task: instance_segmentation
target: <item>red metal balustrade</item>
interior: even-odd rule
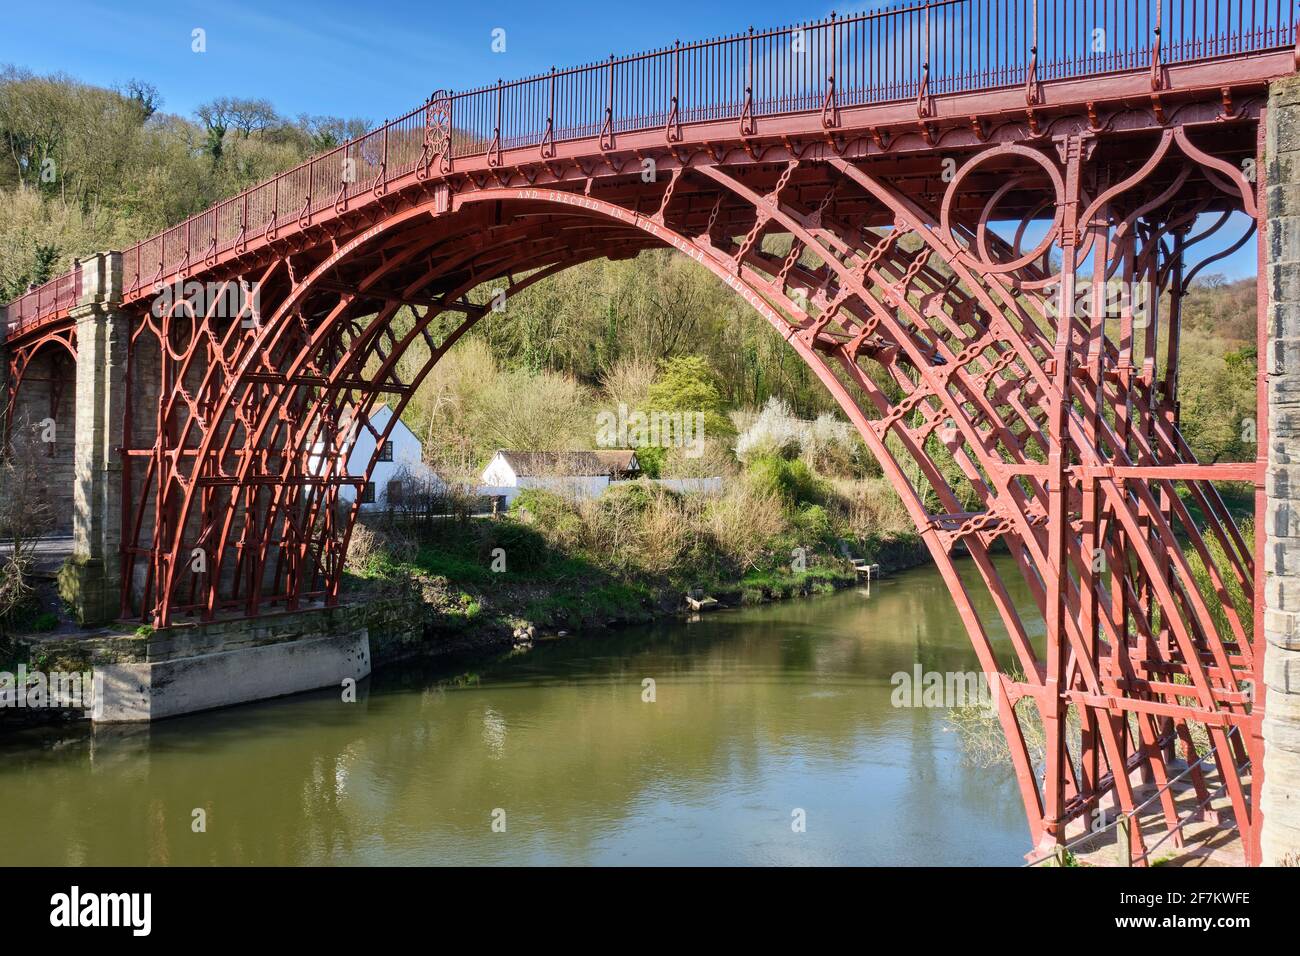
[[[509,149],[658,129],[724,119],[744,120],[1018,86],[1026,83],[1159,68],[1167,65],[1284,48],[1297,44],[1297,16],[1290,0],[927,0],[873,12],[689,43],[589,64],[430,99],[403,116],[220,203],[124,251],[124,280],[129,291],[255,238],[270,237],[315,213],[409,175],[428,160],[431,106],[444,110],[450,139],[444,148],[451,159],[492,156]],[[80,293],[80,275],[73,271],[26,293],[7,308],[11,335],[69,308]]]

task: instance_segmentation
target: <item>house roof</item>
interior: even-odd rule
[[[586,476],[605,475],[611,472],[626,472],[638,469],[634,451],[626,449],[583,451],[525,451],[500,449],[496,453],[505,459],[518,477],[565,476]]]

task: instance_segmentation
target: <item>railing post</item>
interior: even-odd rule
[[[679,38],[674,41],[673,68],[673,83],[670,110],[666,125],[666,138],[668,142],[677,142],[681,139],[680,126],[680,64],[681,42]]]
[[[830,129],[838,126],[838,121],[835,86],[835,67],[834,58],[835,54],[834,35],[836,20],[836,14],[833,10],[830,16],[831,42],[831,56],[827,64],[827,71],[826,88],[822,105],[822,125],[824,129]]]
[[[838,38],[838,31],[840,22],[835,11],[830,13],[830,55],[828,63],[829,67],[829,79],[833,88],[835,83],[837,74]]]
[[[1033,106],[1037,101],[1037,57],[1039,46],[1039,0],[1033,0],[1032,7],[1032,33],[1029,59],[1026,72],[1026,83],[1025,92],[1027,105]]]
[[[922,29],[918,37],[917,54],[918,71],[917,102],[919,115],[925,116],[924,102],[928,85],[928,57],[927,48],[928,40],[929,0],[927,0],[923,17],[921,21]]]
[[[456,101],[454,90],[448,90],[447,95],[447,143],[446,150],[440,163],[442,172],[449,172],[454,156],[454,133],[455,129],[454,116],[454,105]]]
[[[750,136],[756,132],[756,124],[753,109],[753,39],[754,29],[751,25],[748,29],[746,45],[746,68],[745,95],[740,117],[739,131],[742,136]]]
[[[1161,73],[1161,45],[1163,4],[1161,0],[1156,0],[1155,22],[1151,53],[1151,90],[1160,90],[1163,85]]]
[[[489,148],[487,158],[489,166],[499,166],[501,162],[501,138],[503,107],[503,81],[499,77],[497,85],[496,112],[493,141]]]
[[[1117,843],[1116,841],[1117,864],[1122,867],[1132,867],[1132,849],[1130,831],[1131,822],[1129,817],[1121,811],[1116,823]]]
[[[315,181],[314,177],[315,159],[313,156],[308,165],[308,171],[305,202],[304,205],[307,221],[310,222],[312,207]],[[214,236],[216,235],[217,227],[216,221],[214,215]]]
[[[933,40],[931,26],[931,12],[933,3],[927,0],[924,28],[924,71],[928,91],[930,84],[933,47]]]
[[[553,155],[555,98],[557,67],[552,66],[550,72],[548,102],[548,112],[546,128],[546,134],[543,139],[544,145],[548,140],[552,143],[551,155]],[[545,147],[542,155],[546,155]]]
[[[607,103],[605,111],[605,120],[600,132],[599,141],[599,148],[603,151],[613,150],[614,146],[613,114],[614,106],[614,68],[617,57],[611,53],[607,66],[608,73],[607,96]]]
[[[752,98],[754,83],[754,57],[753,53],[754,41],[754,29],[752,25],[748,29],[747,52],[747,67],[746,90],[747,96],[752,102]]]
[[[544,159],[554,157],[554,120],[556,73],[556,67],[552,66],[550,70],[546,127],[539,142],[539,154]]]
[[[503,82],[499,77],[497,87],[496,121],[494,134],[497,142],[498,155],[500,153],[501,145],[501,138],[503,123]]]

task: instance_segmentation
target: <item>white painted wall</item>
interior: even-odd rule
[[[535,489],[549,491],[568,497],[578,499],[598,497],[610,483],[607,476],[518,476],[505,456],[497,452],[481,474],[482,487],[478,490],[480,494],[505,498],[507,505],[524,489]]]
[[[422,444],[400,419],[394,425],[387,439],[393,443],[392,462],[377,461],[370,476],[375,489],[375,502],[360,505],[363,512],[386,508],[386,494],[388,483],[403,471],[417,479],[437,482],[436,474],[423,462]],[[355,440],[348,452],[346,475],[362,477],[376,449],[376,439],[369,429],[359,426],[355,431]],[[385,404],[380,404],[371,414],[370,423],[376,432],[382,433],[393,417],[393,411]],[[315,475],[322,470],[321,446],[317,445],[309,459],[308,470]],[[339,492],[340,500],[351,502],[357,497],[358,489],[354,486],[342,486]]]
[[[498,452],[493,457],[481,475],[481,479],[484,485],[500,488],[514,488],[518,486],[518,479],[514,470],[510,465],[505,456]]]

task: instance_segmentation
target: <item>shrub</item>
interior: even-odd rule
[[[774,539],[788,529],[781,498],[772,491],[750,486],[738,485],[728,493],[710,502],[705,513],[707,528],[719,552],[742,570],[757,566],[770,550]]]
[[[587,549],[605,565],[623,570],[638,564],[638,551],[642,541],[640,530],[641,518],[649,503],[644,489],[633,486],[623,486],[609,489],[600,498],[586,499],[579,503],[578,512],[581,520],[583,541]]]
[[[679,356],[667,360],[659,377],[647,391],[647,404],[649,409],[673,412],[703,413],[705,422],[706,435],[731,437],[734,428],[725,413],[725,404],[717,384],[717,376],[707,361],[699,356]]]
[[[760,494],[775,496],[788,506],[823,503],[828,489],[803,460],[789,460],[776,456],[756,457],[750,464],[748,474],[750,482]]]
[[[584,540],[584,526],[576,504],[553,492],[536,489],[526,489],[515,498],[510,507],[510,514],[519,521],[533,527],[558,549],[568,550],[579,545]]]
[[[804,506],[799,510],[796,523],[800,530],[810,542],[822,543],[831,541],[834,537],[831,520],[826,508],[820,505],[810,504]]]
[[[854,471],[855,462],[865,449],[850,425],[826,412],[812,422],[796,417],[787,402],[772,396],[759,414],[748,421],[735,446],[736,456],[744,462],[766,457],[801,458],[812,468],[847,473]]]
[[[684,556],[695,540],[694,529],[699,525],[691,513],[694,509],[691,502],[681,500],[678,496],[661,492],[650,499],[640,518],[640,545],[638,549],[638,565],[647,573],[661,575],[681,566]]]
[[[772,397],[753,421],[738,437],[735,448],[737,457],[742,461],[770,457],[790,458],[799,454],[804,443],[807,424],[794,416],[789,406],[778,398]]]
[[[612,485],[596,500],[601,510],[620,514],[630,511],[638,515],[643,513],[655,503],[655,498],[664,492],[644,480]]]
[[[356,574],[366,575],[375,573],[384,562],[401,564],[412,561],[418,552],[415,542],[394,529],[383,531],[371,527],[358,520],[352,531],[345,563],[346,568]]]
[[[546,537],[535,528],[517,521],[508,519],[499,521],[479,522],[479,557],[487,565],[494,559],[496,548],[504,551],[507,569],[532,570],[545,566],[549,562],[550,552]]]

